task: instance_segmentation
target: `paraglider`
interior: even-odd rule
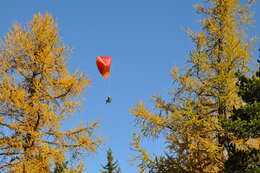
[[[112,57],[106,56],[98,56],[100,57],[96,57],[96,64],[98,69],[100,73],[104,78],[108,78],[110,75],[110,70],[112,61]],[[112,102],[112,98],[108,96],[106,100],[106,104],[109,103],[111,103]]]
[[[112,61],[112,57],[106,56],[100,56],[96,58],[96,63],[99,71],[104,78],[108,78],[110,74],[110,69]]]

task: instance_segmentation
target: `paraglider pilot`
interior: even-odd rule
[[[113,102],[112,101],[112,98],[108,96],[106,100],[106,104],[109,103]]]
[[[112,57],[106,56],[98,56],[100,57],[96,57],[96,64],[98,68],[99,71],[104,78],[108,78],[110,75],[110,70],[112,61]],[[109,103],[113,102],[112,101],[112,98],[108,96],[106,99],[106,104]]]

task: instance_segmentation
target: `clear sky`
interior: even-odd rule
[[[30,20],[34,14],[49,12],[57,21],[63,42],[72,49],[72,54],[68,60],[70,70],[78,69],[86,74],[92,81],[91,85],[84,93],[82,101],[83,105],[81,111],[64,123],[64,128],[70,128],[74,127],[81,121],[89,121],[100,120],[100,128],[97,135],[105,139],[103,146],[98,149],[97,153],[89,155],[85,161],[89,173],[99,173],[101,168],[100,164],[105,164],[106,156],[106,151],[109,147],[113,150],[114,157],[118,160],[123,173],[132,173],[137,172],[136,168],[132,166],[130,161],[131,157],[134,153],[130,150],[130,145],[132,133],[136,128],[134,125],[134,117],[129,114],[129,109],[133,108],[138,101],[142,100],[149,105],[151,105],[151,96],[154,94],[168,98],[168,93],[172,87],[172,81],[170,75],[170,71],[173,66],[184,66],[192,46],[191,41],[184,31],[188,28],[199,31],[199,22],[200,17],[193,8],[193,4],[205,1],[183,0],[184,1],[165,0],[73,0],[43,0],[39,1],[35,0],[10,0],[1,2],[0,13],[0,32],[1,38],[14,23],[19,23],[23,24]],[[110,80],[104,80],[98,72],[95,63],[95,57],[102,56],[113,56],[111,75]],[[161,152],[164,145],[163,140],[148,140],[143,144],[152,154]],[[255,18],[257,21],[249,34],[260,36],[260,7],[259,0],[257,6],[253,8],[255,12]],[[113,98],[112,104],[105,104],[105,98],[109,95]]]

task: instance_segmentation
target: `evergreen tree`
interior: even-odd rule
[[[72,74],[68,71],[65,57],[68,55],[68,48],[61,43],[57,25],[52,17],[48,13],[44,16],[37,13],[25,28],[15,24],[13,30],[9,31],[0,45],[0,151],[0,172],[11,172],[20,173],[35,172],[39,173],[44,172],[48,172],[53,168],[55,163],[61,163],[67,159],[75,161],[75,167],[70,170],[73,172],[80,172],[83,166],[76,166],[80,158],[81,154],[95,151],[101,140],[94,136],[94,132],[97,127],[97,123],[91,123],[81,124],[74,129],[69,129],[65,131],[61,129],[61,122],[78,110],[80,105],[79,97],[87,84],[91,81],[85,78],[81,73],[76,72]]]
[[[55,167],[53,171],[53,173],[65,173],[65,171],[68,167],[68,161],[60,163],[56,162],[55,165]]]
[[[225,163],[225,172],[242,172],[240,173],[249,172],[260,172],[260,119],[260,66],[258,72],[251,78],[246,77],[240,74],[239,77],[239,82],[238,84],[240,89],[239,94],[243,99],[245,101],[246,105],[234,111],[232,116],[228,119],[224,119],[222,124],[227,133],[231,133],[239,140],[246,141],[246,145],[242,148],[229,143],[229,159]]]
[[[119,166],[118,167],[118,163],[116,160],[115,162],[112,154],[112,150],[110,149],[108,149],[107,154],[107,164],[104,166],[102,166],[104,170],[103,169],[102,173],[119,173],[121,172]]]
[[[253,2],[252,0],[246,6],[242,6],[239,0],[208,0],[209,4],[204,7],[200,5],[195,6],[198,12],[205,15],[205,19],[201,20],[203,31],[196,33],[189,31],[188,32],[196,46],[191,52],[189,60],[191,66],[179,74],[175,67],[172,71],[172,76],[176,84],[176,90],[174,91],[172,101],[165,101],[159,97],[154,97],[155,103],[155,107],[159,112],[152,112],[144,107],[144,103],[140,103],[130,112],[137,117],[137,122],[140,126],[140,134],[134,136],[134,141],[132,144],[132,148],[141,154],[134,157],[141,161],[138,165],[142,172],[146,172],[147,168],[152,172],[160,172],[155,168],[161,168],[166,172],[198,173],[209,172],[222,172],[224,168],[224,162],[228,157],[227,149],[224,145],[227,141],[224,130],[221,125],[221,119],[225,117],[227,118],[232,114],[233,108],[238,108],[243,104],[242,100],[237,93],[238,92],[236,72],[239,70],[245,71],[249,60],[251,56],[251,43],[244,38],[243,25],[250,24],[252,16],[248,8]],[[166,156],[161,158],[157,156],[157,161],[149,156],[145,150],[141,148],[141,139],[146,136],[157,137],[162,135],[165,137],[167,145]],[[168,165],[168,169],[164,169]]]

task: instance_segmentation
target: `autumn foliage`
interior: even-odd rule
[[[195,5],[196,11],[204,17],[201,21],[201,32],[194,32],[188,28],[187,32],[195,46],[190,51],[188,62],[190,66],[184,69],[172,68],[171,74],[174,85],[169,100],[153,95],[154,107],[153,111],[141,102],[129,111],[135,117],[138,129],[133,136],[132,149],[138,153],[134,156],[133,161],[137,162],[136,166],[140,168],[140,173],[215,173],[241,171],[253,171],[258,170],[260,141],[259,132],[259,70],[252,78],[246,77],[249,71],[248,64],[251,58],[254,39],[250,39],[246,34],[245,26],[252,23],[252,14],[248,9],[254,4],[255,0],[250,0],[246,3],[236,0],[207,0],[205,5]],[[39,13],[25,26],[15,24],[1,41],[0,46],[0,172],[17,173],[80,173],[85,171],[82,156],[87,153],[95,152],[103,140],[95,136],[95,130],[99,127],[97,122],[82,122],[73,129],[64,129],[62,122],[79,110],[81,103],[80,97],[85,88],[91,82],[81,72],[69,72],[66,58],[70,52],[69,48],[62,43],[55,21],[50,14],[43,15]],[[161,137],[165,139],[167,147],[162,155],[153,157],[141,146],[144,137],[156,138]],[[107,153],[107,164],[103,166],[103,172],[121,172],[117,162],[113,160],[112,152],[110,149]],[[104,71],[109,73],[109,67]]]
[[[57,26],[53,18],[48,14],[44,15],[36,14],[26,27],[15,24],[12,30],[7,33],[0,46],[0,150],[0,172],[27,173],[38,172],[51,172],[56,162],[61,164],[66,160],[74,160],[75,166],[69,170],[73,172],[79,172],[83,170],[82,166],[76,164],[80,159],[80,154],[95,151],[101,140],[95,137],[93,133],[97,126],[97,123],[82,123],[74,129],[65,130],[61,130],[61,122],[78,110],[80,105],[79,98],[83,90],[90,80],[85,78],[80,72],[70,73],[67,69],[66,57],[69,52],[68,48],[62,44],[58,32]]]
[[[199,32],[187,31],[195,46],[191,51],[189,59],[190,67],[180,71],[174,67],[172,71],[172,77],[175,83],[171,101],[164,101],[161,97],[154,96],[155,108],[158,111],[151,111],[147,109],[143,103],[139,103],[131,112],[137,119],[137,123],[140,128],[140,135],[134,136],[133,149],[141,154],[136,156],[140,161],[138,165],[141,169],[144,173],[147,169],[151,172],[169,173],[180,172],[184,173],[223,172],[224,166],[224,161],[229,157],[226,146],[227,140],[227,135],[221,125],[221,119],[230,117],[234,108],[239,108],[244,102],[238,94],[237,78],[236,73],[239,70],[246,72],[248,62],[251,56],[251,40],[246,40],[243,28],[246,24],[250,24],[252,15],[247,8],[252,5],[253,1],[243,7],[238,0],[209,0],[204,8],[202,5],[195,5],[197,12],[205,16],[201,21],[203,31]],[[149,156],[145,150],[141,148],[141,139],[148,136],[153,137],[163,136],[167,144],[167,148],[165,156],[160,156],[153,159]],[[234,144],[238,144],[235,138],[231,138],[234,140]]]

